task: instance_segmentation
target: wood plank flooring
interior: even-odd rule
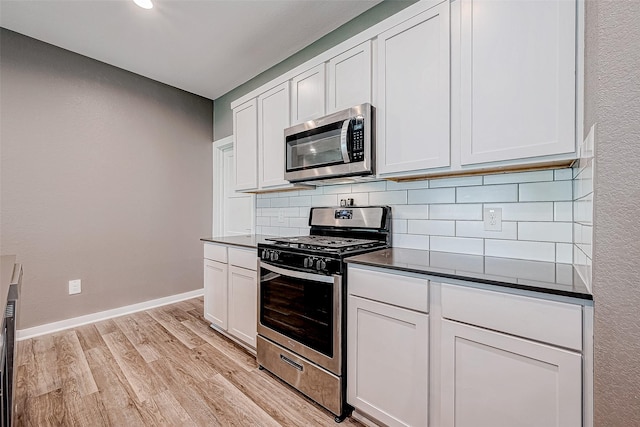
[[[349,417],[341,424],[335,424],[331,414],[267,372],[258,370],[255,357],[222,335],[212,330],[203,316],[203,298],[197,298],[44,336],[18,342],[16,398],[16,426],[228,426],[363,426]]]

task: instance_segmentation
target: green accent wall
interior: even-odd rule
[[[232,135],[232,112],[230,108],[231,102],[256,89],[292,69],[300,65],[327,50],[352,37],[416,2],[418,0],[385,0],[305,48],[222,96],[214,100],[214,118],[213,122],[214,132],[214,141]]]

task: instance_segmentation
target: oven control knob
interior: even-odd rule
[[[271,261],[277,261],[279,258],[279,252],[277,251],[272,251],[270,257]]]
[[[263,249],[261,254],[261,258],[264,259],[268,259],[269,257],[269,253],[267,249]]]
[[[323,260],[317,260],[316,265],[316,269],[320,271],[321,271],[326,269],[326,262]]]
[[[303,264],[305,268],[313,267],[314,261],[312,257],[309,257],[304,259]]]

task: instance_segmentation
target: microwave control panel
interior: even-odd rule
[[[350,159],[352,162],[363,161],[364,159],[364,119],[361,115],[351,120],[351,153]]]

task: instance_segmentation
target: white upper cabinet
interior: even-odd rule
[[[257,100],[254,98],[237,107],[233,111],[234,145],[235,173],[235,187],[237,191],[257,189],[258,182],[257,153]]]
[[[371,103],[372,95],[372,65],[371,60],[372,44],[369,40],[331,59],[328,64],[328,71],[329,75],[328,84],[328,109],[327,113],[331,113],[365,103]]]
[[[290,99],[289,82],[285,82],[269,91],[258,96],[258,123],[259,169],[259,188],[268,188],[290,184],[284,178],[284,129],[289,126],[290,110]]]
[[[450,166],[449,95],[450,80],[449,51],[449,2],[445,1],[388,30],[378,36],[377,86],[378,90],[377,120],[378,128],[377,137],[378,173],[383,176],[404,175],[427,169]]]
[[[462,165],[571,153],[575,151],[576,2],[571,0],[527,1],[457,0],[451,5],[460,8],[459,21],[452,25],[459,30],[459,39],[452,43],[452,59],[454,68],[459,67],[460,82],[454,82],[453,93],[459,88],[460,118],[460,153]]]
[[[306,71],[292,79],[291,114],[291,125],[296,124],[325,115],[325,64],[323,63]]]

